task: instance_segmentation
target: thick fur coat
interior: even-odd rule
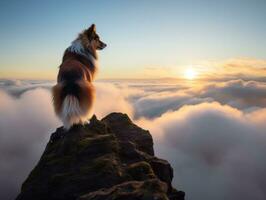
[[[62,63],[59,67],[59,72],[57,78],[57,83],[52,89],[53,100],[54,108],[56,114],[62,121],[66,129],[69,129],[72,125],[77,124],[83,124],[91,117],[91,113],[94,100],[95,93],[94,88],[92,82],[94,78],[95,74],[97,70],[97,60],[98,58],[96,50],[100,50],[106,47],[106,44],[102,42],[96,32],[96,28],[94,24],[80,34],[77,39],[72,42],[71,46],[66,49],[63,56]]]

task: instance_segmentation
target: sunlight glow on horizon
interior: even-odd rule
[[[194,70],[196,69],[190,68],[189,68],[185,70],[184,75],[185,79],[191,80],[195,80],[193,79],[197,78],[198,73]]]

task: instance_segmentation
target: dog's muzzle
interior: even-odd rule
[[[107,45],[103,42],[100,41],[100,44],[98,48],[100,50],[104,49]]]

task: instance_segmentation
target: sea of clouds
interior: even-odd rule
[[[266,148],[266,81],[255,79],[242,79],[237,78],[229,80],[196,81],[158,80],[127,80],[99,81],[95,83],[97,93],[94,111],[99,119],[112,112],[125,112],[140,126],[150,131],[154,139],[156,155],[168,160],[174,168],[174,184],[177,188],[186,192],[186,199],[193,200],[201,199],[212,200],[233,200],[237,199],[246,200],[266,200],[266,159],[264,155]],[[13,199],[18,194],[21,184],[38,161],[51,134],[62,123],[56,118],[52,107],[50,90],[54,82],[49,81],[9,80],[4,79],[0,81],[0,184],[1,191],[0,199]]]

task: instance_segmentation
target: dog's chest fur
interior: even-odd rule
[[[78,40],[73,41],[70,47],[67,48],[67,51],[78,54],[79,55],[83,56],[88,60],[96,67],[97,63],[95,58],[92,56],[90,52],[83,47],[81,40],[78,39]]]
[[[83,75],[88,81],[92,81],[97,67],[97,62],[95,58],[91,55],[89,51],[84,48],[80,40],[76,40],[72,42],[71,46],[67,48],[64,54],[62,63],[60,66],[60,68],[58,76],[58,81],[60,81],[65,80],[64,75],[67,71],[71,71],[73,73],[78,73],[78,71],[83,73]]]

